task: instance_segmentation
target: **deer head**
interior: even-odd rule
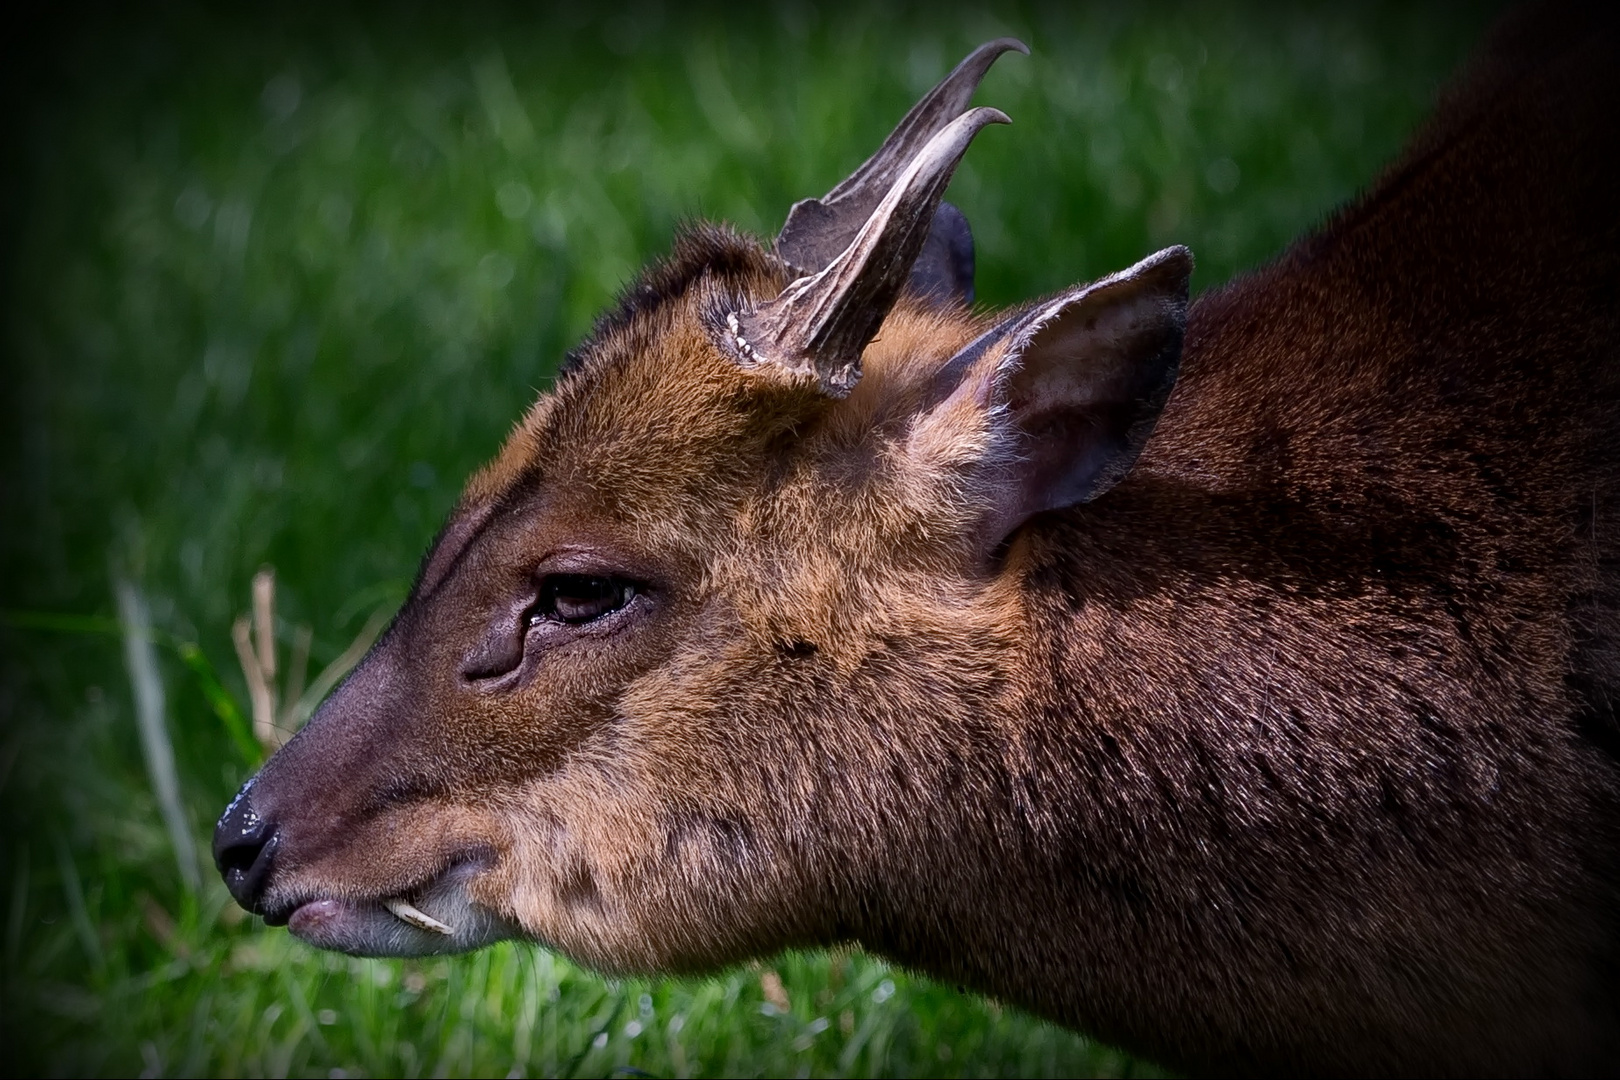
[[[470,480],[395,622],[357,670],[231,804],[217,829],[215,858],[239,902],[318,946],[377,956],[463,950],[511,935],[534,939],[609,971],[705,968],[781,946],[855,939],[897,950],[955,920],[962,898],[992,889],[1001,847],[1019,844],[987,808],[1006,805],[1023,734],[1008,718],[1029,683],[1020,540],[1033,518],[1101,498],[1130,471],[1172,389],[1185,325],[1190,254],[1173,247],[1111,276],[1003,313],[972,309],[972,245],[964,219],[940,197],[972,138],[1004,115],[966,104],[992,61],[1022,44],[1006,39],[979,48],[906,116],[876,155],[823,199],[798,203],[772,246],[708,225],[690,230],[624,293],[487,466]]]

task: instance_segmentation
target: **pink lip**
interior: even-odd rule
[[[314,946],[358,954],[374,954],[392,938],[399,922],[378,905],[354,903],[330,898],[323,898],[304,903],[293,911],[288,921],[288,929],[296,936]]]
[[[307,940],[319,936],[342,924],[344,917],[354,905],[331,899],[321,899],[306,903],[294,910],[288,920],[288,928],[292,933]]]

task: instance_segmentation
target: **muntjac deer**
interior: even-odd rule
[[[395,622],[359,668],[228,807],[215,838],[216,861],[240,903],[321,948],[407,956],[528,938],[607,971],[698,971],[791,947],[848,942],[1182,1068],[1239,1072],[1590,1073],[1620,1069],[1620,217],[1620,56],[1613,27],[1535,10],[1504,31],[1377,187],[1265,269],[1188,303],[1191,253],[1172,246],[1120,272],[1006,312],[973,309],[970,233],[941,195],[971,138],[1005,116],[967,102],[1008,39],[979,48],[908,114],[877,154],[823,199],[798,203],[773,244],[699,225],[629,287],[456,505]]]

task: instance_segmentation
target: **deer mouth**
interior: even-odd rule
[[[291,933],[312,946],[360,956],[420,956],[472,950],[515,935],[517,929],[488,908],[474,902],[466,891],[469,880],[489,867],[488,857],[463,859],[419,887],[394,895],[366,900],[318,895],[287,907],[281,919],[267,918],[266,922],[285,922]]]

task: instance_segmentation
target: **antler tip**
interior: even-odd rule
[[[1030,56],[1031,48],[1018,38],[1008,36],[991,40],[974,49],[959,65],[959,69],[968,68],[986,68],[998,57],[1007,52],[1014,51]]]
[[[966,115],[972,116],[975,128],[991,124],[1006,124],[1010,125],[1012,121],[1009,116],[1000,110],[993,107],[978,107]]]

